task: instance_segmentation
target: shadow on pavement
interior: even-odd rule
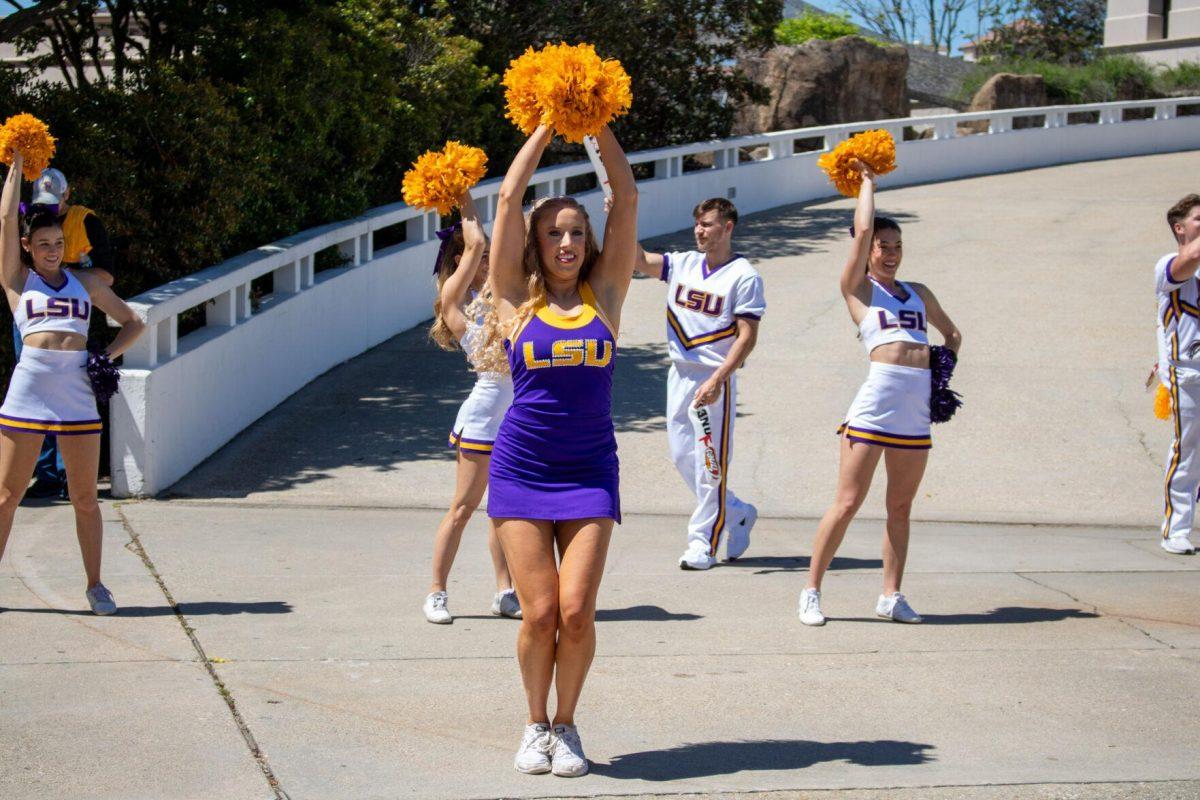
[[[242,603],[236,602],[210,601],[209,602],[187,603],[180,604],[181,613],[191,616],[254,614],[280,614],[291,613],[293,609],[290,603],[282,601],[269,601]],[[150,617],[175,616],[175,609],[169,606],[120,606],[117,616],[126,617]],[[91,610],[43,608],[3,608],[5,612],[92,616]]]
[[[701,615],[686,613],[674,613],[653,605],[640,605],[621,609],[597,609],[596,616],[596,622],[635,621],[662,622],[667,621],[690,621],[702,619]]]
[[[926,751],[933,750],[933,745],[893,740],[842,742],[824,742],[773,739],[756,741],[730,741],[689,744],[663,750],[645,751],[617,756],[608,764],[595,763],[592,768],[593,773],[619,779],[664,781],[732,774],[744,771],[789,770],[803,769],[823,762],[844,761],[861,766],[920,765],[933,759]]]
[[[1068,619],[1093,619],[1100,618],[1101,614],[1075,609],[1065,609],[1030,607],[999,607],[985,613],[976,613],[936,615],[922,614],[925,624],[941,625],[1000,624],[1010,624],[1052,622]]]
[[[810,556],[761,556],[757,557],[743,557],[734,561],[722,562],[719,566],[741,568],[761,568],[753,573],[757,575],[784,572],[793,572],[808,571],[811,560]],[[882,569],[882,559],[865,559],[842,557],[834,557],[829,568],[832,571],[858,569]]]

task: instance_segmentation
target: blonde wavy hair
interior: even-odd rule
[[[485,324],[484,340],[476,354],[476,360],[469,365],[473,371],[480,373],[508,373],[509,364],[500,339],[493,337],[487,329],[495,315],[491,285],[488,281],[472,301],[464,308],[463,312],[468,321],[484,316]],[[437,291],[433,305],[434,319],[429,332],[430,339],[442,349],[449,351],[462,350],[461,343],[448,326],[442,313],[442,290],[446,281],[455,271],[458,266],[457,260],[465,250],[463,232],[459,229],[454,231],[450,245],[446,249],[438,266],[436,283]]]
[[[580,283],[586,281],[601,252],[586,208],[571,196],[555,196],[539,199],[526,217],[526,236],[522,262],[523,271],[526,278],[528,299],[517,308],[513,320],[507,325],[502,325],[494,305],[488,312],[484,324],[484,349],[490,352],[497,347],[502,348],[503,340],[511,336],[546,300],[545,279],[540,257],[537,235],[538,225],[546,216],[565,208],[574,209],[582,215],[585,225],[584,248],[584,259],[579,274]]]

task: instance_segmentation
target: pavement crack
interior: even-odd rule
[[[1098,605],[1088,603],[1066,591],[1034,579],[1023,573],[1014,573],[1019,577],[1046,589],[1062,594],[1078,604],[1086,607],[1099,616],[1112,618],[1140,633],[1151,640],[1174,651],[1176,646],[1153,635],[1138,625],[1119,615],[1106,615]]]
[[[290,800],[288,794],[281,786],[265,754],[261,749],[240,712],[232,694],[221,678],[215,666],[208,658],[201,643],[146,550],[121,506],[117,504],[116,509],[130,542],[125,546],[138,556],[159,587],[182,629],[194,648],[200,662],[208,673],[218,693],[227,706],[242,737],[263,774],[277,800]]]
[[[1119,395],[1114,404],[1115,409],[1119,415],[1124,421],[1131,432],[1135,434],[1138,442],[1149,461],[1152,466],[1159,470],[1163,469],[1163,465],[1157,460],[1146,439],[1145,430],[1135,425],[1127,407],[1122,404]],[[1124,394],[1123,387],[1119,394]]]

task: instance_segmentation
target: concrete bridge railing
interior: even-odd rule
[[[147,335],[125,355],[121,391],[111,404],[111,465],[114,496],[152,495],[163,491],[272,408],[324,372],[430,317],[433,285],[430,275],[440,219],[398,203],[371,210],[360,217],[302,232],[134,297],[130,303],[148,324]],[[630,161],[653,175],[640,181],[640,235],[649,237],[688,227],[694,202],[712,195],[732,198],[744,214],[829,197],[835,193],[816,164],[817,157],[854,133],[873,128],[887,128],[896,138],[898,169],[886,178],[886,186],[934,182],[1080,161],[1200,149],[1200,96],[1176,99],[1022,109],[876,121],[775,132],[631,153]],[[575,193],[595,218],[603,213],[600,190],[575,191],[593,172],[587,161],[538,170],[531,183],[535,196]],[[500,181],[492,180],[473,190],[485,221],[493,219]],[[336,420],[313,419],[311,425],[336,424]]]

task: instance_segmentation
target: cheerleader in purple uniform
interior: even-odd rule
[[[612,376],[621,309],[631,281],[636,252],[637,191],[629,162],[607,126],[598,135],[601,155],[608,171],[614,201],[605,226],[603,251],[597,246],[586,210],[571,197],[547,197],[535,204],[526,225],[520,202],[553,132],[542,125],[530,136],[510,167],[501,188],[493,234],[491,274],[497,313],[512,371],[515,397],[499,429],[490,466],[488,513],[495,521],[523,611],[517,650],[530,713],[514,766],[521,772],[576,777],[589,770],[573,717],[594,652],[596,599],[614,522],[620,522],[617,453],[611,413]],[[547,710],[550,684],[555,683],[557,701],[553,719]]]

